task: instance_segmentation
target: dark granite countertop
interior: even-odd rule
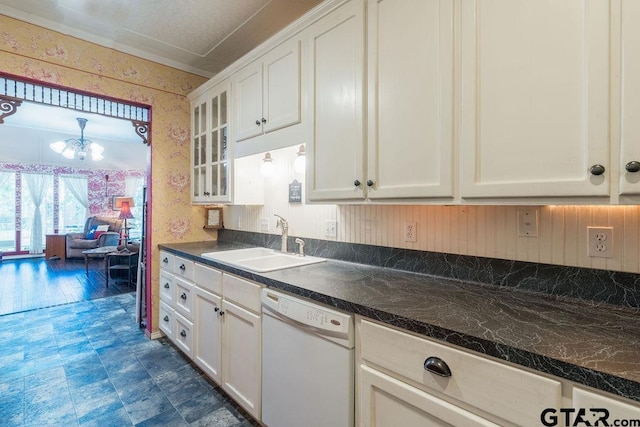
[[[197,242],[159,245],[161,249],[300,296],[446,342],[635,400],[640,402],[640,318],[637,312],[612,306],[590,306],[580,301],[552,297],[523,291],[365,265],[332,260],[322,263],[267,273],[254,273],[202,258],[201,253],[242,248],[248,245],[224,242]]]

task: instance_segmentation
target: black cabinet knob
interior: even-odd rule
[[[187,335],[185,330],[183,330],[180,332],[180,336],[182,337],[186,337]]]
[[[638,161],[629,161],[625,166],[626,171],[632,173],[636,173],[640,171],[640,162]]]
[[[367,180],[366,184],[367,184],[368,187],[372,187],[374,184],[375,183],[371,180]]]
[[[162,319],[166,322],[170,321],[169,320],[169,319],[168,315],[164,315],[166,316]]]
[[[217,307],[215,307],[214,310],[214,312],[218,312],[221,310]]]
[[[261,119],[261,120],[263,124],[266,124],[267,120],[264,118]]]
[[[360,181],[356,179],[355,181],[354,179],[354,186],[358,187],[359,185],[360,187],[361,183]]]
[[[221,316],[224,315],[225,312],[221,310],[219,313]]]
[[[164,263],[168,263],[168,258],[166,257],[161,261]]]
[[[164,284],[164,288],[167,289],[171,288],[170,287],[169,283],[168,282]]]
[[[180,297],[181,299],[186,300],[187,298],[187,297],[186,293],[182,293]]]
[[[258,126],[262,125],[261,124],[260,120],[256,120],[255,124]]]
[[[209,196],[211,193],[206,191],[203,193],[205,196]]]
[[[436,375],[444,377],[450,377],[452,374],[450,369],[446,363],[441,359],[433,356],[426,359],[424,363],[424,369]]]
[[[183,264],[181,264],[179,268],[181,270],[184,272],[186,270],[186,266]]]
[[[599,176],[605,173],[605,168],[604,166],[599,164],[594,164],[596,165],[591,166],[589,170],[590,173],[595,176]]]

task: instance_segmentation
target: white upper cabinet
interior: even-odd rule
[[[363,118],[364,68],[364,5],[362,0],[352,0],[339,7],[309,27],[306,32],[310,58],[311,139],[307,147],[307,192],[309,200],[339,200],[362,199],[365,193],[364,158],[364,122]]]
[[[621,19],[621,83],[622,87],[621,110],[621,133],[620,138],[621,142],[620,157],[620,193],[624,195],[640,194],[640,24],[640,3],[636,0],[622,0]],[[638,203],[637,197],[634,203]]]
[[[608,196],[611,177],[609,161],[610,99],[610,0],[569,1],[535,0],[466,0],[461,2],[460,17],[461,103],[460,107],[461,179],[461,198],[557,197],[562,196]]]
[[[229,188],[230,165],[229,161],[230,157],[228,142],[228,99],[229,87],[228,83],[222,83],[191,102],[192,114],[191,163],[191,199],[193,203],[230,202],[231,198]]]
[[[454,61],[453,38],[453,3],[449,0],[368,0],[368,94],[367,197],[371,199],[453,197],[453,65]]]
[[[234,75],[232,85],[234,93],[235,131],[235,141],[242,141],[256,136],[299,123],[301,119],[300,75],[301,71],[300,60],[300,42],[294,38],[275,48]]]

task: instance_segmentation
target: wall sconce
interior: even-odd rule
[[[274,164],[273,166],[272,158],[269,152],[268,151],[263,159],[263,163],[260,168],[260,171],[263,177],[270,177],[274,175],[275,169]]]
[[[295,172],[299,174],[303,174],[305,173],[306,161],[306,156],[305,147],[304,145],[300,145],[299,150],[297,153],[297,157],[294,162],[294,168]]]

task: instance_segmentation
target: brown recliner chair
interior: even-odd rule
[[[66,234],[66,258],[83,258],[82,252],[86,250],[106,246],[117,246],[119,242],[122,225],[122,219],[93,216],[86,219],[84,230],[82,233],[70,233]],[[96,238],[89,237],[89,232],[99,225],[109,225],[108,231],[101,234]]]

